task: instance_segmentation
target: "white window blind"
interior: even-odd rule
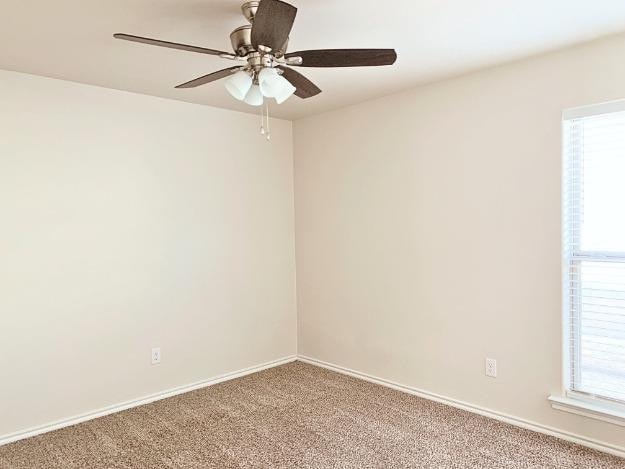
[[[566,320],[567,372],[568,390],[590,397],[625,404],[625,104],[613,104],[575,113],[564,118],[564,303]]]

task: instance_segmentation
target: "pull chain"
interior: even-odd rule
[[[266,138],[269,142],[271,140],[270,125],[269,109],[269,105],[267,102],[266,107]]]
[[[270,141],[271,139],[270,129],[269,106],[267,102],[265,106],[266,107],[260,106],[260,134],[265,135],[267,140]]]

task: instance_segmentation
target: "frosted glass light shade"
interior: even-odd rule
[[[296,89],[291,83],[282,76],[278,76],[280,83],[279,88],[273,96],[278,104],[282,104],[284,102],[295,93]]]
[[[239,100],[244,100],[246,96],[250,90],[252,86],[253,81],[251,75],[244,71],[239,71],[227,79],[224,84],[228,92],[235,98]]]
[[[280,76],[275,68],[264,68],[259,72],[258,79],[260,88],[263,96],[271,98],[276,96],[275,95],[279,90],[281,84],[279,80]]]
[[[290,97],[296,90],[291,83],[278,73],[277,69],[271,68],[263,68],[259,74],[259,84],[262,94],[266,97],[275,98],[279,105],[280,104]]]
[[[250,105],[255,106],[261,106],[263,103],[263,96],[260,89],[259,85],[252,85],[244,99],[244,102]]]

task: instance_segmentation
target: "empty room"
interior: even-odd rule
[[[359,0],[0,0],[0,469],[367,468],[480,468],[625,469],[625,2],[618,0]]]

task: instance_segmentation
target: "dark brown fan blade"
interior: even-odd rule
[[[302,64],[289,64],[305,67],[351,67],[392,65],[396,61],[397,57],[395,50],[391,49],[328,49],[326,50],[312,50],[289,53],[285,56],[286,58],[297,57],[302,57]]]
[[[254,17],[251,35],[252,44],[256,47],[260,45],[271,48],[275,52],[282,51],[283,46],[286,44],[297,13],[297,8],[287,3],[280,0],[261,0],[256,13]]]
[[[179,85],[174,88],[193,88],[218,80],[227,77],[236,71],[242,69],[242,67],[238,66],[236,67],[232,67],[209,74]]]
[[[283,72],[283,77],[289,81],[296,89],[295,95],[304,99],[320,94],[321,90],[305,76],[294,70],[286,67],[281,66],[279,67]]]
[[[223,55],[232,56],[232,54],[227,52],[183,44],[136,36],[120,33],[116,33],[113,37],[120,39],[152,45],[187,51],[211,55]]]

